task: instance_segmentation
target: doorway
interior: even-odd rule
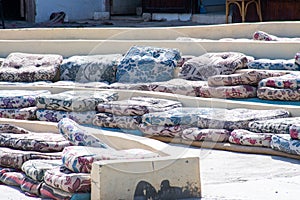
[[[142,5],[142,0],[110,0],[110,11],[111,15],[136,15],[137,13],[136,9],[138,8],[136,7],[141,7]]]

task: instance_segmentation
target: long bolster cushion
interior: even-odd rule
[[[290,117],[286,118],[282,118],[266,120],[260,120],[254,121],[249,123],[249,130],[255,132],[262,132],[278,134],[290,134],[290,127],[294,124],[298,124],[300,119],[300,117]]]
[[[56,94],[40,95],[37,99],[37,107],[40,109],[56,110],[67,111],[81,112],[88,111],[95,111],[96,107],[99,103],[117,100],[119,95],[115,92],[107,91],[82,91],[78,90],[78,91],[73,90],[71,91],[67,91],[60,93]]]
[[[294,59],[285,60],[283,59],[273,59],[275,60],[269,59],[258,59],[251,62],[247,63],[248,68],[251,69],[255,69],[274,70],[282,70],[299,71],[300,69],[300,67],[296,65]]]
[[[295,89],[299,89],[300,87],[300,73],[290,73],[292,74],[288,74],[277,77],[271,77],[264,79],[259,82],[259,87],[269,87],[280,88]]]
[[[229,142],[235,144],[250,146],[271,147],[270,146],[271,138],[273,134],[269,133],[257,133],[253,132],[243,129],[237,129],[233,131],[232,131],[230,136],[229,138]]]
[[[271,77],[276,77],[281,76],[286,73],[282,72],[271,71],[255,70],[251,70],[240,74],[222,75],[218,75],[212,76],[208,78],[208,85],[211,86],[224,86],[243,85],[258,85],[259,82],[264,79]]]
[[[299,101],[300,99],[300,89],[288,89],[286,88],[282,89],[270,87],[259,87],[257,90],[257,97],[261,99],[269,100],[273,100],[290,101]]]
[[[152,112],[159,112],[169,110],[178,107],[182,107],[182,104],[178,101],[157,98],[147,97],[132,97],[131,99],[127,100],[115,101],[103,103],[99,103],[97,106],[97,111],[102,112],[110,113],[116,115],[131,115],[129,116],[141,115]]]
[[[16,109],[18,108],[6,109],[4,108],[0,109],[0,118],[18,119],[23,120],[33,120],[37,119],[36,113],[37,109],[37,107],[26,107],[28,108],[24,108]]]
[[[0,99],[0,108],[10,108],[8,109],[17,108],[22,108],[36,106],[36,99],[39,95],[46,94],[50,94],[50,92],[46,90],[38,90],[34,91],[30,90],[1,90]]]
[[[141,149],[137,149],[119,150],[120,151],[109,149],[100,148],[81,146],[71,146],[65,148],[62,154],[63,165],[70,170],[77,173],[91,173],[92,163],[97,161],[104,160],[139,159],[152,158],[159,157],[159,154],[146,150]]]
[[[214,87],[208,86],[204,86],[200,88],[200,97],[211,98],[247,98],[256,97],[256,87],[248,85],[239,85],[235,86],[220,86]]]
[[[169,126],[159,126],[161,125],[148,126],[144,124],[140,124],[138,127],[138,128],[144,135],[151,136],[157,136],[174,137],[181,137],[182,133],[185,128],[186,127],[181,125]]]
[[[181,137],[186,140],[199,141],[204,141],[223,142],[227,142],[229,138],[231,132],[225,129],[203,129],[195,127],[191,127],[193,128],[188,128],[184,130],[183,129],[182,135]]]
[[[20,82],[24,82],[47,81],[53,81],[58,79],[59,69],[61,62],[62,64],[63,58],[61,55],[45,54],[38,54],[16,53],[10,53],[3,62],[0,68],[0,81]]]
[[[300,155],[300,140],[296,140],[291,138],[290,135],[286,134],[277,134],[272,136],[271,144],[271,148],[275,150],[280,151],[287,153],[293,154]]]

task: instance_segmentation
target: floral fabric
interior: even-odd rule
[[[157,136],[174,137],[181,137],[182,133],[185,128],[185,126],[178,125],[174,126],[147,126],[144,124],[140,124],[138,127],[138,128],[144,135],[151,136]]]
[[[257,91],[257,97],[261,99],[269,100],[273,100],[292,101],[299,101],[300,99],[300,89],[289,89],[285,88],[283,89],[268,87],[259,87]]]
[[[145,150],[141,149],[136,149],[122,150],[118,151],[109,149],[89,147],[77,146],[71,146],[64,149],[62,157],[63,165],[70,170],[77,173],[90,173],[91,171],[92,163],[97,161],[104,160],[110,160],[131,159],[141,159],[158,157],[159,155],[150,151]]]
[[[81,126],[71,119],[65,118],[61,120],[60,120],[58,124],[58,128],[61,135],[62,135],[74,145],[83,146],[87,146],[103,148],[110,148],[109,146],[90,133]]]
[[[0,108],[10,108],[8,109],[15,108],[22,108],[36,106],[36,99],[39,95],[46,94],[50,94],[50,92],[46,90],[38,90],[34,91],[30,90],[1,90],[0,99]]]
[[[36,116],[38,120],[43,121],[58,122],[62,119],[65,118],[69,118],[80,124],[92,124],[92,121],[97,111],[74,112],[70,112],[62,111],[51,110],[39,109],[36,112]]]
[[[54,188],[44,183],[42,183],[40,190],[40,197],[47,199],[60,200],[70,200],[72,198],[73,194],[68,192],[63,191],[59,189]]]
[[[244,85],[252,85],[257,86],[260,81],[267,78],[272,77],[276,77],[281,76],[285,73],[281,72],[275,72],[265,71],[255,70],[251,70],[240,74],[222,75],[218,75],[212,76],[208,78],[208,85],[211,86],[225,86]]]
[[[103,82],[107,81],[107,82],[111,83],[115,82],[115,77],[117,66],[122,58],[122,54],[110,54],[108,55],[99,55],[77,56],[73,56],[69,58],[63,60],[60,69],[60,80],[70,81],[74,81],[83,83],[92,82]]]
[[[290,132],[290,127],[294,124],[298,124],[300,117],[290,117],[286,118],[280,118],[276,119],[264,120],[254,121],[249,123],[249,130],[255,132],[262,132],[278,134],[289,134]]]
[[[297,140],[291,139],[290,135],[284,134],[278,134],[272,136],[271,144],[271,148],[275,150],[284,152],[286,153],[300,155],[300,140]]]
[[[7,133],[22,134],[27,134],[31,132],[21,127],[11,124],[0,124],[0,133]]]
[[[255,69],[274,70],[284,70],[299,71],[300,69],[300,67],[295,65],[294,63],[294,59],[285,60],[283,59],[273,59],[275,60],[269,59],[258,59],[251,62],[247,63],[248,68],[251,69]]]
[[[40,193],[40,191],[39,191],[42,184],[42,182],[36,181],[28,177],[25,177],[20,186],[21,190],[24,192],[26,193],[24,194],[29,194],[30,196],[34,196],[33,195],[37,197]]]
[[[248,85],[238,85],[236,86],[217,86],[219,87],[202,86],[200,89],[200,97],[211,98],[247,98],[256,97],[256,93],[257,91],[256,87]]]
[[[83,192],[90,192],[91,190],[91,178],[90,174],[84,173],[74,173],[71,171],[63,167],[57,167],[53,169],[51,169],[46,171],[44,177],[44,182],[48,185],[54,188],[57,188],[67,192],[74,193]]]
[[[52,133],[35,133],[19,134],[5,133],[1,133],[0,136],[0,146],[5,147],[28,151],[50,152],[58,152],[63,150],[66,146],[70,146],[70,143],[62,136],[58,134]]]
[[[295,74],[291,73],[293,74],[288,74],[277,77],[272,77],[264,79],[259,82],[259,87],[268,87],[281,88],[296,89],[300,88],[300,76],[299,74]]]
[[[43,181],[44,177],[44,175],[46,171],[62,165],[62,161],[60,160],[44,160],[38,159],[36,160],[29,160],[23,163],[21,169],[26,175],[27,176],[36,181]]]
[[[49,81],[54,81],[58,75],[60,65],[64,58],[60,55],[42,54],[37,54],[15,53],[10,53],[7,57],[2,64],[0,68],[0,81],[21,82]]]
[[[18,186],[19,187],[22,183],[26,176],[24,173],[15,171],[9,171],[7,172],[1,173],[0,178],[0,182],[1,182],[6,185],[14,186]]]
[[[221,53],[207,53],[198,57],[193,58],[185,62],[179,72],[178,76],[183,79],[190,80],[197,80],[195,81],[206,80],[211,76],[218,75],[227,75],[232,74],[238,69],[245,68],[248,61],[253,59],[241,53],[231,52],[223,52]]]
[[[243,129],[237,129],[233,131],[232,131],[230,136],[229,138],[229,142],[234,144],[250,146],[269,147],[270,147],[271,138],[273,134],[269,133],[257,133],[253,132]]]
[[[195,127],[192,128],[190,128],[183,130],[182,137],[182,138],[186,140],[199,141],[204,141],[223,142],[227,142],[229,138],[231,132],[225,129],[202,129]]]
[[[130,116],[141,115],[152,112],[159,112],[169,110],[178,107],[182,107],[182,104],[178,101],[148,97],[132,97],[131,99],[111,102],[101,103],[97,105],[97,111],[102,112],[110,113],[116,115],[123,115]]]
[[[41,109],[55,110],[70,111],[78,112],[89,111],[95,111],[97,105],[100,103],[117,100],[119,95],[115,92],[107,91],[76,91],[72,90],[74,91],[68,91],[56,94],[54,94],[42,95],[37,98],[37,107]]]
[[[25,108],[19,108],[21,109],[14,108],[10,109],[0,108],[0,118],[8,118],[12,119],[27,120],[35,120],[37,118],[36,115],[37,107],[29,107]]]
[[[300,140],[300,124],[298,123],[291,125],[289,129],[289,133],[292,139],[296,139]]]
[[[0,150],[0,166],[18,169],[22,169],[21,168],[24,162],[28,161],[26,160],[39,159],[48,159],[50,160],[61,159],[61,153],[44,153],[32,151],[24,151],[6,148],[5,147],[1,147]]]
[[[116,115],[109,113],[97,113],[94,117],[92,124],[97,126],[113,128],[130,129],[137,129],[139,124],[141,123],[141,116],[124,116]]]
[[[174,72],[178,62],[181,57],[180,52],[176,49],[172,49],[142,46],[132,46],[123,58],[117,68],[116,77],[117,82],[126,82],[130,83],[147,82],[167,81],[174,77]]]
[[[273,35],[270,34],[263,31],[257,31],[255,32],[254,32],[253,36],[253,40],[269,41],[277,41],[280,39],[277,36]]]

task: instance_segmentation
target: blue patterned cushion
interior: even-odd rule
[[[271,144],[271,148],[275,150],[284,152],[286,153],[300,155],[300,140],[297,140],[291,139],[291,136],[286,134],[278,134],[272,136]]]
[[[147,82],[168,81],[174,77],[174,71],[181,56],[179,51],[175,49],[171,49],[151,47],[145,47],[133,46],[127,53],[121,61],[117,68],[116,79],[119,82],[137,83],[140,82]]]
[[[278,59],[273,60],[269,59],[260,59],[247,63],[248,68],[251,69],[256,69],[275,70],[300,70],[300,67],[296,65],[295,64],[295,60],[293,59],[288,60]]]

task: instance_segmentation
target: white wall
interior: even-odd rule
[[[94,12],[100,12],[105,11],[105,0],[36,0],[36,22],[43,22],[48,21],[51,14],[50,13],[64,11],[67,15],[69,20],[79,20],[92,19],[93,17]]]

